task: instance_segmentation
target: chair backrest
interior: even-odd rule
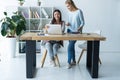
[[[86,41],[83,43],[78,45],[78,47],[82,49],[86,49],[87,47],[87,42]],[[101,34],[101,30],[97,30],[92,33],[95,33],[102,35]]]

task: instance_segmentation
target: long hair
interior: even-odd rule
[[[55,24],[56,23],[56,19],[54,18],[54,14],[55,12],[59,12],[60,14],[60,20],[58,21],[62,22],[62,15],[59,9],[55,9],[57,10],[54,10],[53,15],[52,24]]]
[[[73,1],[74,0],[66,0],[65,3],[68,4],[72,5],[75,9],[78,9]]]

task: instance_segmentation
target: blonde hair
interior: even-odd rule
[[[78,9],[73,1],[74,0],[66,0],[65,3],[66,4],[70,4],[71,5],[76,9]]]

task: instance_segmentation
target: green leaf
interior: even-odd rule
[[[3,22],[1,26],[1,30],[7,30],[9,26],[10,25],[6,22]]]
[[[4,15],[7,16],[7,12],[4,12]]]
[[[1,32],[2,36],[6,36],[7,32],[6,30],[1,30]]]

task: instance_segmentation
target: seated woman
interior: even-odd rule
[[[51,41],[46,41],[46,42],[45,46],[50,57],[50,63],[54,66],[56,66],[55,61],[55,57],[59,48],[62,46],[63,46],[63,41],[59,40],[61,41],[49,40]],[[60,24],[62,28],[63,33],[65,29],[65,24],[63,20],[62,22],[62,16],[60,10],[56,9],[57,10],[54,10],[53,14],[53,18],[50,22],[50,24]],[[50,27],[46,25],[45,28],[46,29],[48,29]]]

